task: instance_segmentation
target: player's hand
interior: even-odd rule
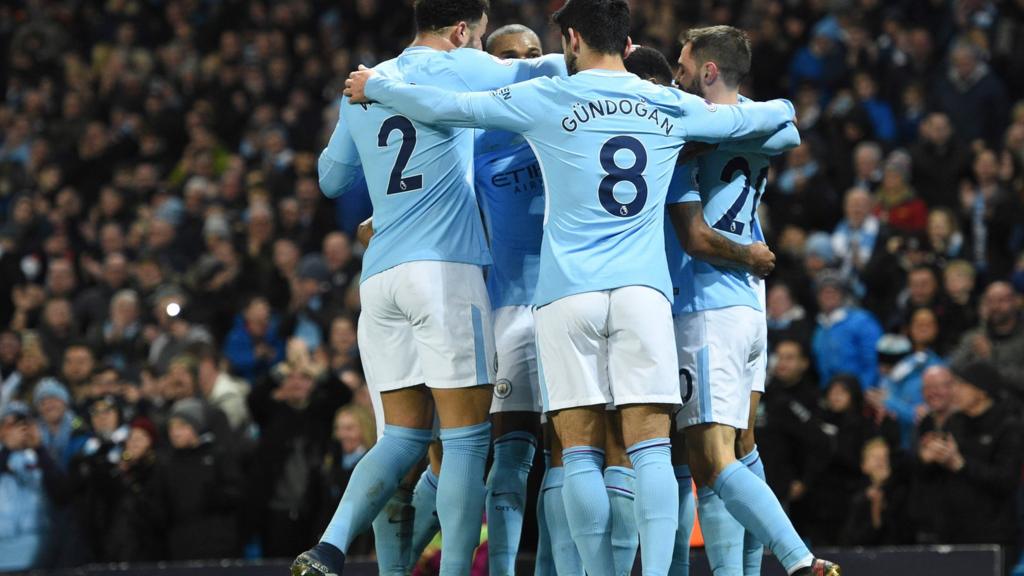
[[[357,70],[351,73],[345,83],[344,95],[350,99],[350,103],[355,104],[366,103],[370,101],[365,94],[365,86],[369,79],[377,73],[363,65],[359,65]]]
[[[357,241],[365,248],[367,248],[374,233],[372,216],[359,224],[357,231]]]
[[[771,273],[775,266],[776,256],[768,247],[764,242],[755,242],[749,246],[749,265],[752,273],[762,278],[766,277]]]

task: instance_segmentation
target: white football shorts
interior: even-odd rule
[[[676,426],[680,429],[695,425],[711,423],[723,424],[739,429],[746,429],[749,415],[750,395],[756,383],[760,381],[760,390],[764,389],[767,329],[763,312],[746,306],[735,306],[680,315],[675,318],[675,333],[678,349],[680,390],[682,397],[682,408],[676,415]]]
[[[550,411],[593,405],[664,404],[678,405],[680,401],[675,348],[670,304],[663,294],[647,286],[628,286],[611,290],[582,293],[565,297],[535,310],[535,316],[544,409]]]

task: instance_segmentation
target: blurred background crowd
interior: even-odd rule
[[[330,202],[318,191],[316,160],[336,121],[340,83],[353,67],[392,58],[412,38],[411,0],[105,0],[11,0],[0,12],[0,571],[93,562],[292,556],[306,548],[327,522],[356,462],[374,442],[373,416],[358,358],[359,252],[351,234],[370,209],[364,189]],[[734,24],[750,32],[755,62],[743,94],[759,99],[787,97],[795,103],[804,144],[776,160],[761,219],[779,260],[766,299],[773,363],[757,431],[769,481],[814,546],[992,542],[1017,551],[1021,531],[1022,404],[1024,388],[1024,0],[633,0],[635,42],[661,49],[674,63],[679,32],[698,24]],[[491,28],[516,21],[539,31],[549,52],[560,48],[547,22],[556,0],[492,0]],[[355,552],[373,552],[369,538]]]

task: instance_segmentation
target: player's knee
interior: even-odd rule
[[[442,428],[458,428],[480,424],[488,420],[493,388],[490,384],[468,388],[452,389],[436,389],[432,390],[440,422]]]
[[[605,442],[605,415],[603,406],[588,406],[561,410],[552,414],[553,421],[558,438],[563,449],[579,446],[603,446]]]
[[[620,407],[619,411],[621,415],[622,431],[624,445],[628,447],[636,443],[655,438],[664,438],[669,436],[671,425],[670,413],[672,406],[665,404],[652,404],[648,405],[632,405]]]

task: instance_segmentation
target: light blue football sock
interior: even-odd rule
[[[604,479],[611,507],[611,537],[616,574],[621,575],[630,573],[634,564],[639,543],[639,536],[636,524],[635,501],[635,472],[630,468],[612,466],[605,468]]]
[[[326,542],[346,553],[352,541],[367,529],[397,488],[401,480],[415,464],[423,458],[432,437],[432,431],[387,425],[378,442],[359,462],[354,469],[346,489],[332,519],[321,538],[321,542]]]
[[[479,544],[485,497],[484,475],[490,443],[490,421],[479,424],[457,428],[441,429],[440,433],[443,455],[437,493],[437,510],[443,537],[440,576],[464,576],[471,571],[474,551]]]
[[[677,481],[679,500],[679,518],[678,527],[675,537],[675,542],[672,561],[669,571],[669,576],[689,576],[690,562],[690,543],[696,515],[696,509],[693,494],[692,476],[688,465],[679,465],[674,467],[675,476]]]
[[[764,552],[763,545],[750,530],[746,530],[744,535],[743,560],[743,572],[745,576],[760,576]],[[739,460],[758,477],[766,482],[763,462],[755,445],[752,451]]]
[[[705,544],[705,549],[713,576],[743,576],[743,542],[744,528],[727,510],[724,503],[711,488],[702,487],[698,489],[698,512]]]
[[[412,492],[409,488],[400,485],[373,522],[374,542],[379,572],[381,576],[405,576],[411,547],[414,512],[412,505]]]
[[[727,509],[740,523],[771,550],[789,574],[809,565],[813,562],[813,556],[800,538],[775,496],[765,482],[760,479],[741,462],[735,461],[723,470],[714,483],[713,489],[725,503]]]
[[[550,451],[544,450],[544,460],[545,472],[541,482],[541,490],[537,500],[536,512],[538,527],[538,541],[534,572],[534,576],[556,576],[556,570],[552,553],[550,536],[546,516],[546,510],[544,494],[544,488],[547,484],[547,479],[550,468]]]
[[[542,488],[542,499],[544,503],[545,518],[550,539],[551,552],[556,570],[557,576],[583,576],[584,572],[581,558],[570,530],[563,497],[564,467],[551,467],[546,474]]]
[[[676,531],[678,527],[678,484],[675,478],[671,461],[671,443],[669,438],[655,438],[629,445],[627,451],[636,474],[636,519],[640,539],[642,574],[650,576],[667,574],[672,560]]]
[[[565,509],[571,533],[581,557],[585,571],[590,576],[615,576],[611,540],[611,516],[610,505],[602,474],[604,451],[593,446],[578,446],[562,450],[565,473],[563,495]]]
[[[436,508],[438,479],[429,464],[421,475],[413,491],[412,504],[414,515],[412,536],[406,572],[410,572],[418,561],[424,550],[440,530],[440,526]]]
[[[536,450],[536,437],[528,432],[511,432],[494,440],[494,457],[487,483],[486,502],[488,529],[488,563],[490,576],[515,576],[515,563],[521,537],[526,501],[527,481]]]

